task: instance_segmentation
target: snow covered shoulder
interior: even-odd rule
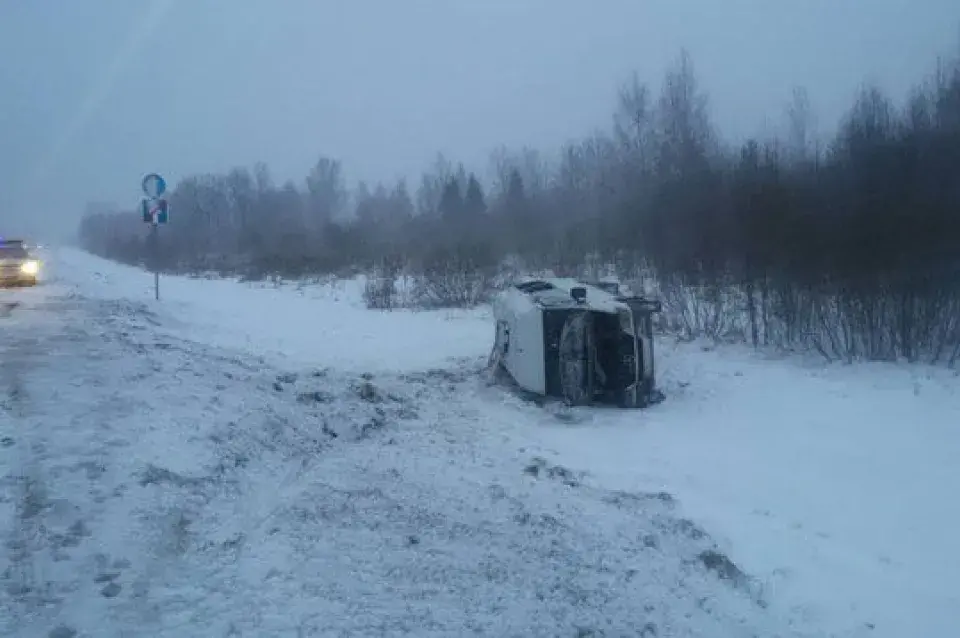
[[[677,515],[668,495],[610,492],[583,484],[573,472],[482,436],[469,422],[480,417],[457,402],[461,384],[476,382],[471,369],[388,375],[349,375],[323,368],[277,370],[254,355],[212,347],[171,335],[164,316],[141,302],[91,298],[63,283],[35,290],[3,322],[0,391],[0,530],[3,551],[0,577],[0,635],[54,638],[135,635],[164,636],[462,635],[517,636],[792,636],[766,608],[748,578],[714,548],[705,533]]]

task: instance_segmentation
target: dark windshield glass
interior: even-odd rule
[[[29,255],[22,245],[16,244],[12,244],[8,245],[0,245],[0,258],[5,259],[25,258]]]

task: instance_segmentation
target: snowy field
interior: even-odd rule
[[[643,412],[536,407],[486,383],[480,371],[493,335],[487,312],[374,312],[363,309],[356,284],[281,287],[178,278],[161,279],[161,302],[153,301],[152,276],[66,249],[50,255],[48,282],[34,290],[0,291],[0,302],[19,301],[0,328],[0,636],[56,638],[114,636],[798,636],[889,637],[954,635],[960,624],[960,557],[949,549],[960,520],[960,378],[946,370],[903,366],[836,366],[770,358],[737,348],[658,342],[659,377],[668,401]]]

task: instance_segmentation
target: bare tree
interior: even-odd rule
[[[325,227],[343,213],[347,198],[347,192],[342,173],[342,167],[340,161],[325,157],[320,157],[306,178],[307,194],[306,214],[310,225],[316,232],[322,232]]]

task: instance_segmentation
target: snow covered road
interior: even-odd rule
[[[469,349],[488,345],[452,342],[448,349],[461,359],[433,369],[434,353],[421,354],[407,371],[397,364],[414,344],[384,346],[392,360],[377,366],[372,354],[358,365],[339,367],[319,356],[328,345],[321,326],[300,343],[314,343],[313,357],[277,349],[276,333],[268,334],[258,350],[224,311],[219,339],[211,338],[211,323],[197,319],[197,300],[177,299],[177,287],[230,285],[223,282],[173,282],[170,300],[155,304],[146,297],[150,277],[67,251],[53,258],[53,277],[40,289],[10,293],[22,303],[0,323],[0,536],[2,540],[0,635],[53,638],[130,636],[758,636],[816,635],[767,608],[755,581],[732,565],[697,524],[683,517],[668,494],[610,490],[517,445],[477,398],[483,390]],[[117,286],[117,279],[139,275],[138,288]],[[387,335],[415,318],[380,324]],[[207,298],[210,313],[225,306]]]

